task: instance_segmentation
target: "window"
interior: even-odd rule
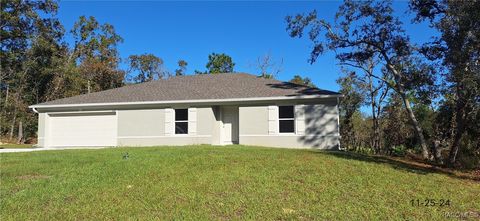
[[[175,109],[175,134],[188,134],[188,109]]]
[[[294,133],[295,129],[294,122],[294,106],[279,106],[279,132],[282,133]]]

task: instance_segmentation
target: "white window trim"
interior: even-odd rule
[[[278,105],[278,134],[296,134],[296,120],[295,105],[293,104],[289,105]],[[283,120],[293,120],[293,132],[280,132],[280,121],[282,121]],[[280,118],[280,107],[282,107],[283,106],[291,106],[293,109],[293,118]]]

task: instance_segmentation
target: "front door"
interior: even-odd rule
[[[222,108],[223,128],[223,143],[226,144],[231,144],[238,143],[238,107],[224,107]]]

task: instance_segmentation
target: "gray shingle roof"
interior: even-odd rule
[[[216,74],[194,75],[173,77],[165,80],[160,80],[126,86],[94,93],[80,95],[62,99],[55,100],[35,105],[35,106],[50,105],[75,104],[100,103],[133,102],[156,101],[191,100],[216,99],[248,98],[263,97],[297,96],[308,95],[338,95],[340,94],[332,91],[318,89],[272,79],[264,79],[253,75],[242,73],[227,73],[223,74]]]

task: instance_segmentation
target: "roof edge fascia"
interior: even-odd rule
[[[307,99],[330,98],[344,97],[340,94],[336,94],[334,95],[315,95],[293,96],[267,97],[241,98],[217,99],[208,99],[186,100],[180,100],[158,101],[151,101],[129,102],[122,102],[100,103],[93,103],[71,104],[63,104],[41,105],[32,105],[28,107],[32,109],[47,108],[55,108],[78,107],[100,107],[121,106],[144,105],[153,105],[157,104],[161,105],[195,103],[193,104],[210,103],[237,102],[262,101],[273,101],[284,100]]]

